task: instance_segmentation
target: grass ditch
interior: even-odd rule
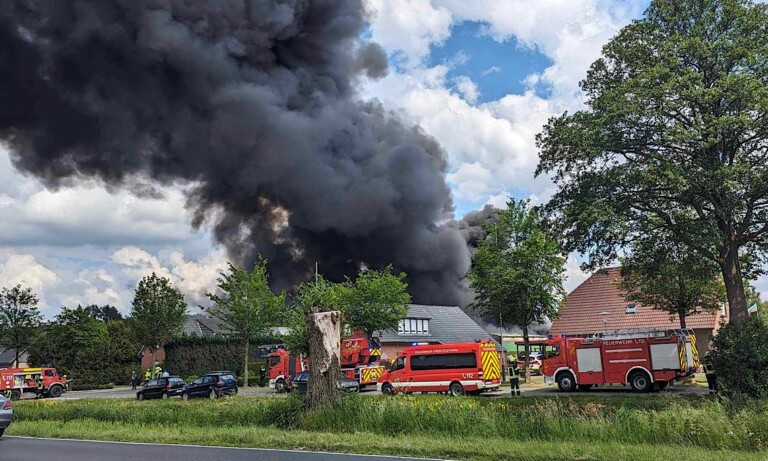
[[[176,443],[205,443],[194,438],[221,430],[232,435],[222,434],[222,443],[233,446],[277,447],[343,451],[348,438],[373,437],[375,453],[405,454],[470,459],[485,459],[495,453],[488,445],[528,445],[537,447],[533,457],[524,459],[562,459],[544,457],[541,447],[550,446],[557,453],[569,446],[571,450],[584,450],[585,459],[658,459],[659,449],[707,451],[726,451],[764,460],[768,446],[768,404],[761,402],[733,406],[705,397],[661,394],[653,398],[626,396],[588,396],[508,399],[448,398],[441,396],[347,396],[337,408],[303,412],[303,401],[293,397],[285,399],[235,397],[213,401],[137,401],[117,399],[93,399],[66,401],[47,400],[19,402],[14,407],[18,424],[12,426],[11,433],[35,435],[38,427],[49,427],[54,435],[57,427],[77,429],[85,439],[106,432],[118,432],[113,440],[153,441],[155,437],[182,437]],[[634,447],[639,455],[647,452],[648,458],[623,456],[610,458],[616,446]],[[334,440],[331,448],[315,443],[304,446],[309,434],[325,434],[319,440]],[[269,445],[254,436],[264,430],[272,441],[284,440],[287,445]],[[416,450],[415,439],[429,439],[428,452]],[[390,443],[400,447],[386,452]],[[82,430],[92,424],[93,431]]]

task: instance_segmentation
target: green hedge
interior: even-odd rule
[[[241,377],[243,370],[243,344],[238,340],[222,336],[202,336],[192,335],[179,337],[166,344],[165,349],[166,356],[164,364],[164,368],[172,374],[184,377],[193,376],[200,376],[210,371],[217,370],[229,370]],[[261,337],[253,339],[249,363],[250,382],[254,379],[258,379],[258,372],[261,367],[266,365],[265,360],[258,358],[257,344],[274,344],[282,342],[280,337]]]

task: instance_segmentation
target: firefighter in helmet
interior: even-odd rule
[[[42,374],[37,378],[36,387],[38,397],[42,397],[44,393],[45,388],[43,375]]]
[[[160,366],[156,366],[154,372],[155,372],[155,376],[156,378],[161,377],[162,373],[162,369]]]
[[[151,371],[151,367],[148,367],[145,372],[144,378],[145,376],[145,382],[148,382],[151,378],[152,373]]]
[[[518,367],[517,360],[513,360],[509,369],[510,382],[511,388],[511,396],[520,396],[519,375],[519,371]]]

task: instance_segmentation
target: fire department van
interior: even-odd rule
[[[662,389],[674,380],[692,376],[699,364],[699,360],[695,336],[691,330],[661,330],[631,331],[610,332],[600,337],[586,338],[555,337],[547,340],[542,369],[545,383],[553,384],[557,383],[561,391],[573,391],[577,389],[588,389],[593,386],[603,384],[629,384],[636,392],[645,392],[655,389]]]
[[[447,392],[452,395],[476,394],[498,389],[501,382],[501,364],[495,343],[487,342],[413,346],[405,349],[400,353],[391,368],[383,373],[377,383],[377,389],[385,394],[420,392]]]

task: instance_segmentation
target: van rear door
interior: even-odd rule
[[[483,375],[483,381],[487,384],[495,384],[495,380],[500,383],[501,375],[501,364],[495,343],[484,343],[480,345],[481,368]]]

